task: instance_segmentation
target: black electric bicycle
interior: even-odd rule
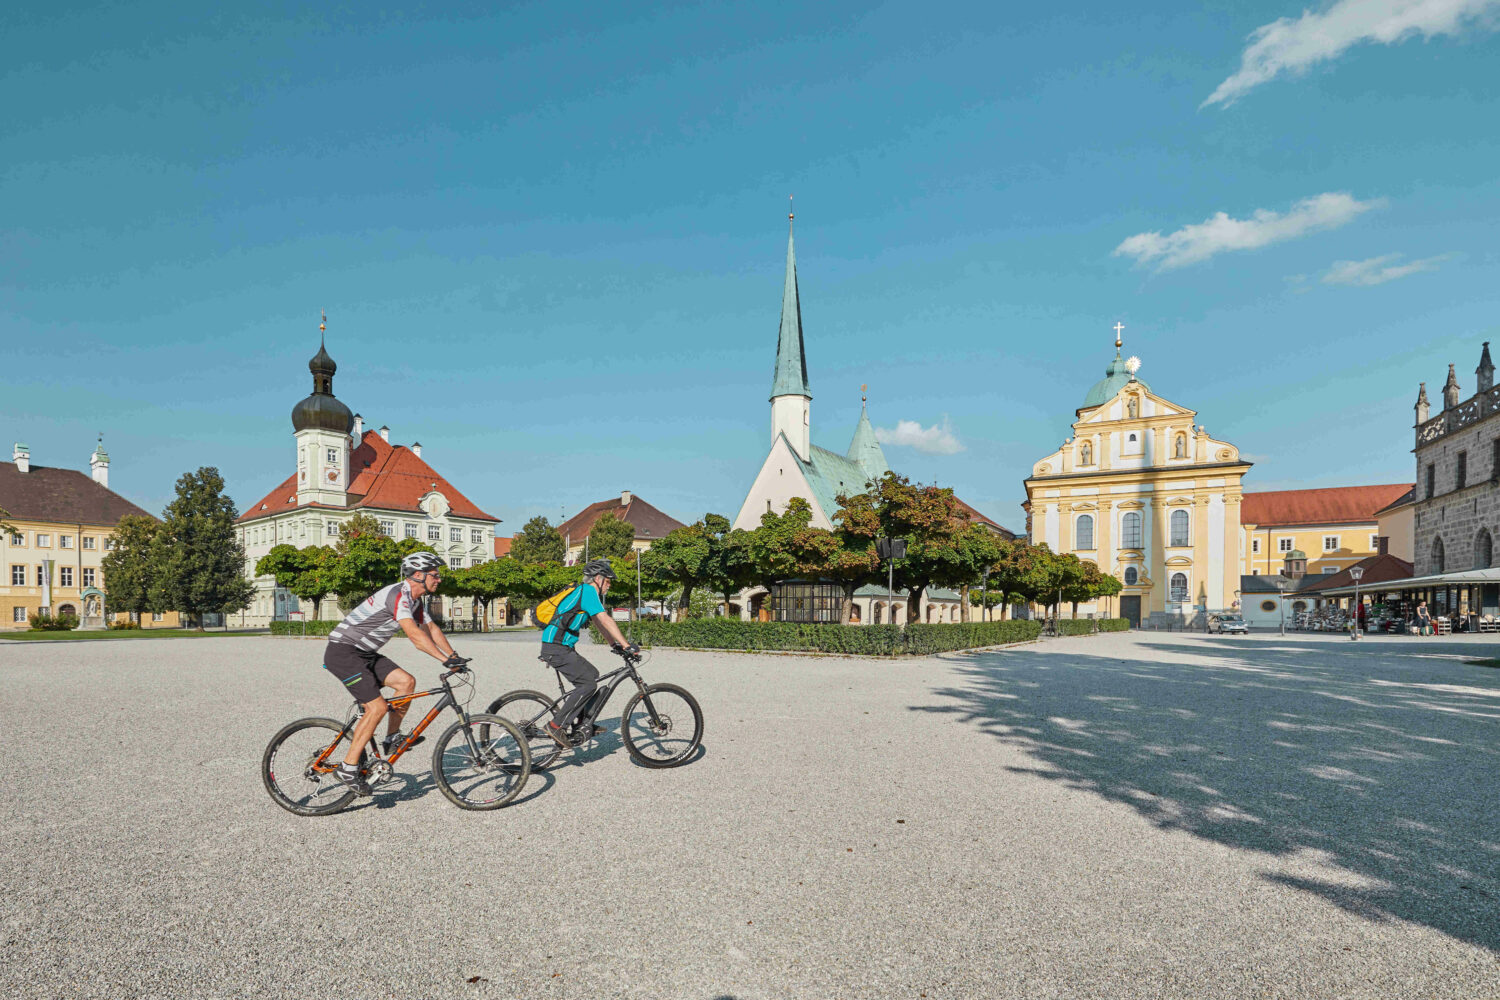
[[[466,706],[473,693],[472,676],[458,682],[469,689],[463,703],[458,700],[451,677],[471,674],[467,666],[461,665],[441,675],[439,687],[387,700],[394,707],[428,696],[444,695],[388,758],[382,755],[378,740],[373,736],[359,758],[361,774],[372,788],[393,779],[393,765],[414,744],[428,725],[446,708],[452,707],[460,718],[439,736],[433,750],[432,773],[439,790],[455,805],[469,810],[491,810],[515,800],[531,772],[530,749],[518,728],[505,718],[488,714],[469,715]],[[288,724],[272,738],[263,755],[262,776],[267,791],[275,803],[300,816],[330,815],[348,807],[357,794],[339,781],[333,773],[348,751],[340,746],[350,737],[365,709],[356,703],[343,724],[331,718],[304,718]]]
[[[620,724],[621,739],[633,760],[647,768],[667,768],[684,764],[699,747],[704,729],[701,708],[689,692],[674,684],[646,684],[636,669],[646,658],[616,647],[612,651],[624,658],[625,666],[597,678],[598,688],[583,706],[572,733],[574,748],[588,744],[604,730],[594,722],[616,689],[628,679],[635,684],[637,691],[625,705]],[[556,708],[557,700],[535,690],[517,690],[506,694],[492,702],[487,711],[495,716],[503,712],[514,720],[529,747],[532,770],[541,771],[556,762],[563,750],[545,730]],[[561,696],[567,692],[560,672],[557,677]]]

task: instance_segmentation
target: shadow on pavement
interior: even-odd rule
[[[1474,644],[1381,645],[1288,639],[1256,642],[1207,636],[1184,641],[1140,641],[1124,657],[1016,650],[979,654],[953,661],[964,681],[934,692],[959,704],[915,705],[913,711],[953,714],[1037,759],[1037,767],[1014,769],[1127,805],[1161,828],[1182,831],[1233,847],[1284,857],[1311,850],[1342,872],[1264,877],[1317,895],[1368,920],[1409,920],[1492,950],[1500,950],[1500,801],[1496,780],[1500,773],[1500,676],[1461,661],[1482,654]]]

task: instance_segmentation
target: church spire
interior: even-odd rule
[[[801,321],[792,227],[794,216],[789,209],[789,230],[783,303],[771,399],[787,395],[810,397]]]
[[[868,480],[878,480],[890,471],[889,467],[867,414],[865,390],[867,386],[861,385],[862,405],[861,414],[850,446],[846,456],[858,465]]]
[[[1495,367],[1490,356],[1489,342],[1484,342],[1480,361],[1476,371],[1478,378],[1478,391],[1484,392],[1493,388]]]

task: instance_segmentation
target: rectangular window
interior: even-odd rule
[[[330,465],[337,465],[339,458],[338,449],[330,448],[326,450],[326,462]]]
[[[82,539],[82,548],[85,550],[96,550],[96,540],[94,536],[84,536]]]
[[[418,536],[417,525],[410,522],[404,522],[404,537],[411,539],[416,539]]]
[[[395,522],[392,520],[381,520],[380,525],[382,534],[392,537],[395,537]]]
[[[50,547],[51,543],[51,538],[50,534],[39,533],[35,536],[37,547]]]
[[[439,525],[433,524],[427,525],[427,539],[430,541],[441,541],[441,529]]]
[[[336,537],[339,533],[339,525],[337,521],[330,520],[325,523],[325,532],[328,537]]]
[[[151,618],[153,622],[160,622],[164,620],[164,615],[160,612],[152,612]]]
[[[450,530],[450,542],[455,543],[462,543],[462,528],[451,527]]]
[[[84,587],[91,587],[95,586],[96,580],[96,570],[93,568],[83,568],[82,573],[83,583]]]
[[[25,535],[20,533],[13,533],[10,537],[10,543],[14,546],[24,547],[26,543],[25,540]]]
[[[65,566],[60,568],[60,587],[73,587],[73,567]]]
[[[116,545],[115,541],[113,537],[105,538],[105,543],[104,547],[106,551],[111,551],[115,549]]]
[[[1457,456],[1455,483],[1455,488],[1462,488],[1466,485],[1467,477],[1467,452],[1459,452]]]
[[[28,621],[27,607],[22,606],[13,606],[13,623],[24,623]]]
[[[1260,573],[1258,569],[1253,569],[1252,572],[1251,576],[1256,576],[1260,575]]]
[[[301,521],[298,526],[299,528],[299,537],[305,538],[307,534],[307,525],[306,521]]]
[[[1251,542],[1251,549],[1252,553],[1258,553],[1261,551],[1260,546],[1260,540],[1257,538],[1253,538]]]
[[[46,584],[46,568],[42,565],[36,565],[36,586],[41,587]]]
[[[1325,552],[1336,551],[1340,548],[1340,536],[1323,536],[1323,549]]]
[[[1426,496],[1429,498],[1435,496],[1435,465],[1430,463],[1426,466]]]
[[[482,529],[471,529],[471,543],[477,545],[482,543],[483,536],[482,533]]]
[[[455,557],[450,560],[451,564],[454,568],[462,568],[464,565],[464,561],[462,557]]]
[[[1377,551],[1379,547],[1379,535],[1372,533],[1369,537],[1370,539],[1369,548],[1373,551]]]
[[[73,536],[69,535],[59,535],[59,542],[61,549],[73,549]]]
[[[1278,552],[1285,553],[1293,551],[1293,538],[1284,537],[1278,539]]]
[[[1340,567],[1334,566],[1325,566],[1321,568],[1324,575],[1333,574],[1339,572]]]
[[[26,581],[26,571],[24,565],[11,565],[11,586],[24,586]]]

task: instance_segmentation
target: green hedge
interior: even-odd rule
[[[339,624],[340,620],[310,620],[305,622],[297,621],[271,621],[270,626],[271,635],[310,636],[326,636]]]
[[[1055,622],[1058,636],[1074,636],[1092,634],[1094,630],[1094,621],[1090,619],[1059,619]]]
[[[1097,619],[1098,631],[1105,632],[1116,632],[1129,630],[1130,625],[1128,619],[1123,618]]]
[[[28,618],[29,630],[34,631],[70,631],[76,629],[79,624],[79,620],[76,616],[69,614],[62,614],[55,617],[47,612],[32,613]]]
[[[844,625],[779,622],[750,622],[721,617],[677,622],[639,621],[634,624],[634,638],[640,645],[706,649],[798,651],[890,656],[895,655],[921,655],[1031,640],[1040,635],[1040,621],[1011,620],[987,623],[887,625]],[[605,642],[603,636],[593,628],[595,642]],[[623,632],[631,627],[620,622]]]

